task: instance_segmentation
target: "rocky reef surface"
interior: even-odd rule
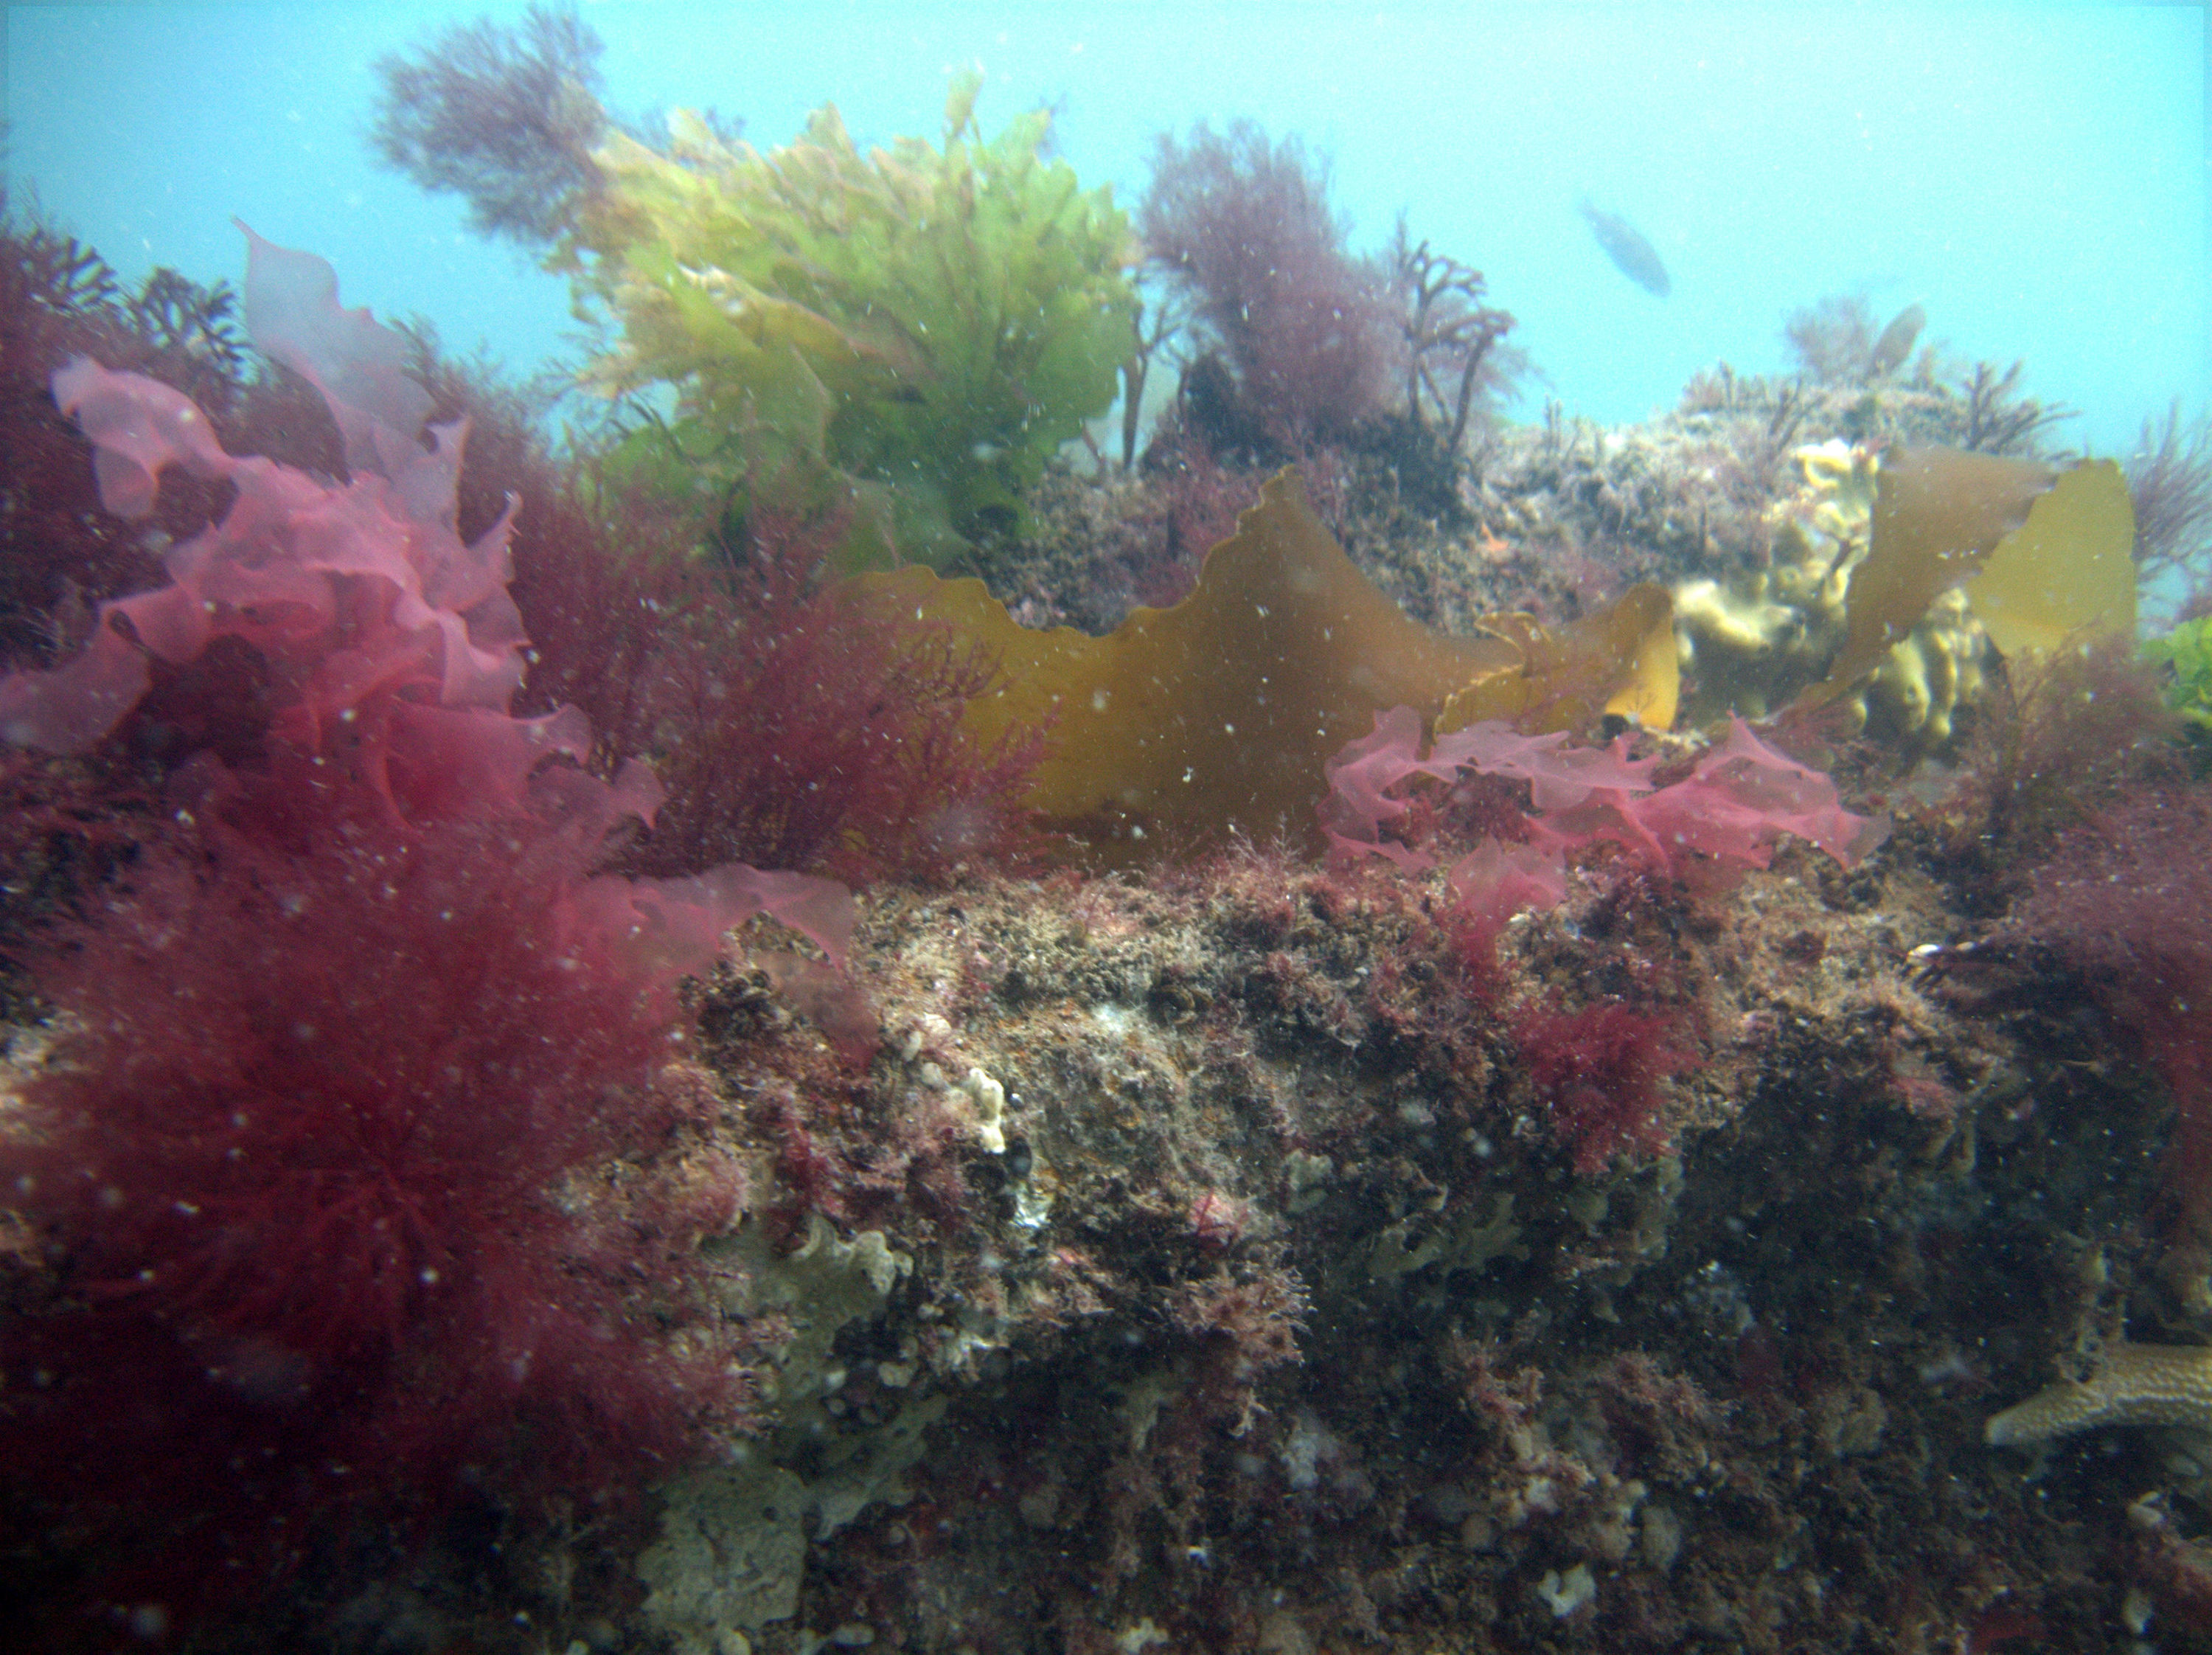
[[[981,879],[946,892],[874,892],[855,949],[886,1043],[863,1074],[757,970],[726,966],[700,1001],[716,1117],[681,1153],[738,1154],[752,1169],[747,1211],[726,1236],[728,1314],[748,1328],[771,1424],[737,1463],[686,1474],[640,1514],[496,1554],[501,1610],[552,1648],[1052,1650],[2124,1648],[2130,1628],[2186,1626],[2204,1577],[2174,1524],[2193,1465],[2135,1432],[2033,1455],[1984,1443],[1988,1416],[2088,1360],[2124,1318],[2183,1327],[2203,1313],[2205,1260],[2150,1241],[2166,1110],[2064,985],[1970,956],[1928,842],[1910,824],[1855,873],[1798,849],[1723,894],[1579,885],[1557,911],[1516,922],[1480,970],[1443,924],[1434,878],[1332,871],[1257,848],[1156,878]],[[446,1542],[329,1606],[341,1627],[476,1621],[484,1582]],[[1659,1112],[1601,1171],[1577,1171],[1577,1088],[1611,1092],[1643,1080]],[[1553,1053],[1544,1015],[1632,1000],[1659,1021],[1654,1046]]]

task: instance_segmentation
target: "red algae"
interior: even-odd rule
[[[1514,1027],[1520,1058],[1545,1109],[1553,1137],[1569,1150],[1577,1175],[1593,1177],[1619,1155],[1662,1153],[1671,1141],[1660,1082],[1692,1061],[1678,1042],[1672,1019],[1616,1002],[1601,1002],[1569,1011],[1542,1009],[1524,1013]]]
[[[2020,934],[2044,942],[2087,977],[2094,993],[2133,1034],[2165,1080],[2180,1114],[2169,1168],[2175,1194],[2195,1226],[2212,1225],[2212,788],[2200,787],[2142,791],[2087,825],[2062,836],[2051,859],[2033,873],[2032,893],[2012,924]]]
[[[110,726],[87,694],[18,709],[82,717],[91,746],[74,758],[18,758],[9,908],[26,1017],[0,1099],[1,1591],[88,1646],[925,1650],[2100,1647],[2202,1635],[2201,1514],[2169,1445],[2124,1432],[2058,1445],[2032,1472],[1984,1439],[1998,1396],[2027,1395],[2121,1340],[2200,1344],[2212,1332],[2202,1228],[2145,1221],[2166,1188],[2203,1188],[2191,1090],[2203,799],[2137,791],[2159,736],[2085,655],[2049,758],[2008,773],[2075,791],[2096,733],[2133,732],[2093,808],[2004,824],[1966,885],[1941,823],[1846,810],[1835,780],[1742,724],[1622,745],[1473,725],[1426,745],[1423,707],[1372,676],[1409,634],[1269,631],[1295,594],[1228,582],[1193,654],[1223,660],[1263,642],[1220,697],[1146,702],[1159,660],[1096,683],[915,613],[924,580],[878,612],[848,607],[817,570],[837,521],[633,496],[613,468],[568,467],[464,385],[433,376],[442,420],[476,406],[468,466],[409,490],[392,473],[459,463],[461,433],[402,446],[340,414],[279,456],[319,446],[320,521],[402,524],[434,557],[297,560],[230,613],[222,581],[252,585],[219,555],[173,582],[213,600],[215,636]],[[1806,435],[1916,416],[1940,388],[1899,377],[1778,388],[1723,374],[1674,432],[1490,432],[1480,477],[1415,478],[1367,452],[1343,529],[1343,569],[1437,613],[1483,618],[1511,664],[1674,656],[1662,590],[1558,648],[1495,596],[1541,577],[1571,616],[1592,590],[1758,566],[1771,475]],[[1167,707],[1126,733],[1141,748],[1190,720],[1133,798],[1131,770],[1080,741],[1054,756],[1092,824],[1118,812],[1115,874],[1040,878],[1023,851],[1021,763],[1054,692],[1060,723]],[[173,430],[204,510],[175,536],[220,554],[273,488]],[[1188,383],[1178,420],[1273,441],[1220,361]],[[302,371],[395,407],[422,353],[302,359]],[[1054,478],[1095,529],[1115,510],[1158,528],[1173,507],[1158,475],[1090,490]],[[23,663],[67,668],[94,608],[134,583],[110,568]],[[986,548],[976,567],[1048,609],[1036,546]],[[1586,733],[1613,692],[1574,684],[1516,703]],[[732,918],[777,914],[817,946],[721,934]],[[169,623],[110,608],[112,636],[144,657]],[[1326,720],[1291,678],[1344,648]],[[1312,357],[1318,335],[1295,315],[1264,344]],[[797,868],[872,881],[864,904]]]
[[[744,1423],[748,1384],[726,1350],[693,1338],[708,1300],[700,1230],[727,1224],[744,1184],[734,1161],[704,1156],[681,1179],[635,1178],[619,1218],[590,1189],[617,1158],[655,1159],[700,1112],[698,1092],[672,1079],[687,1049],[677,980],[710,964],[735,921],[769,909],[843,963],[854,918],[849,893],[825,880],[729,864],[675,880],[630,881],[594,871],[628,819],[652,820],[660,789],[634,764],[607,782],[576,768],[591,733],[573,708],[528,721],[510,714],[526,640],[506,583],[507,517],[465,544],[453,526],[464,427],[416,434],[429,404],[398,336],[339,305],[328,265],[255,240],[246,308],[258,340],[324,392],[355,472],[342,485],[225,449],[181,392],[82,359],[57,376],[57,395],[94,444],[102,501],[120,515],[147,514],[170,467],[233,487],[228,509],[165,557],[170,584],[103,603],[90,646],[58,667],[0,678],[0,717],[11,740],[58,750],[96,747],[134,710],[159,663],[189,666],[224,640],[248,647],[266,666],[266,726],[236,769],[204,751],[169,770],[167,814],[82,916],[54,916],[21,955],[54,1022],[49,1061],[20,1082],[20,1110],[0,1151],[12,1208],[54,1272],[48,1296],[17,1331],[3,1415],[12,1541],[35,1553],[46,1532],[93,1536],[84,1612],[148,1595],[181,1624],[214,1602],[262,1590],[359,1521],[436,1513],[471,1492],[617,1500]],[[66,1638],[71,1593],[41,1609]]]

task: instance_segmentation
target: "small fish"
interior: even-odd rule
[[[1587,220],[1599,245],[1620,271],[1638,286],[1662,300],[1671,293],[1671,282],[1661,259],[1648,240],[1623,216],[1598,210],[1586,196],[1578,201],[1578,210]]]
[[[1923,306],[1915,302],[1900,313],[1887,325],[1871,350],[1869,366],[1869,378],[1881,378],[1905,362],[1927,319]]]

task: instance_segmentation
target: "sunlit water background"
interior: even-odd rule
[[[2027,392],[2080,410],[2056,441],[2124,455],[2147,416],[2212,405],[2206,11],[2200,6],[1777,7],[1248,4],[626,4],[582,6],[605,43],[606,100],[620,113],[714,105],[763,148],[789,141],[811,108],[834,100],[862,143],[938,132],[948,75],[971,62],[986,70],[985,131],[1025,106],[1054,106],[1058,145],[1086,185],[1110,179],[1125,205],[1142,192],[1153,135],[1247,116],[1327,155],[1355,251],[1379,251],[1402,210],[1415,236],[1483,270],[1540,373],[1512,414],[1535,419],[1547,402],[1612,423],[1671,406],[1693,372],[1724,360],[1743,373],[1784,370],[1784,318],[1826,294],[1864,292],[1878,321],[1918,301],[1933,340],[1962,359],[2027,360]],[[203,282],[243,274],[235,215],[274,240],[331,258],[349,302],[432,319],[449,348],[485,350],[521,373],[575,345],[564,283],[465,228],[462,207],[374,166],[367,143],[376,58],[480,14],[515,21],[520,5],[15,5],[6,9],[9,192],[99,249],[129,279],[166,263]],[[1640,226],[1672,272],[1671,297],[1652,298],[1609,265],[1575,210],[1581,192]]]

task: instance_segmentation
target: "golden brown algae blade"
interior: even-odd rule
[[[1967,589],[1967,598],[2000,654],[2010,659],[2032,651],[2048,653],[2081,636],[2134,633],[2137,575],[2132,552],[2135,533],[2134,512],[2127,483],[2117,463],[2107,459],[2086,463],[2068,472],[2033,504],[2023,526],[2003,539]]]
[[[1898,447],[1886,453],[1879,471],[1869,554],[1851,573],[1847,595],[1847,638],[1826,678],[1800,697],[1800,707],[1821,705],[1849,690],[1881,665],[1893,646],[1915,626],[1938,595],[1973,578],[2003,538],[2021,526],[2036,498],[2051,487],[2054,473],[2040,464],[1946,448]]]
[[[2135,611],[2134,521],[2124,478],[2111,461],[2087,462],[2058,473],[2039,463],[1937,447],[1890,449],[1880,465],[1869,554],[1852,572],[1846,594],[1848,636],[1826,678],[1800,697],[1799,707],[1822,705],[1875,670],[1942,593],[1960,586],[2002,655],[2054,649],[2072,637],[2133,630]]]
[[[969,703],[967,733],[986,745],[1010,727],[1051,723],[1050,739],[1026,801],[1052,826],[1133,854],[1217,840],[1233,831],[1263,838],[1285,826],[1296,839],[1310,838],[1326,758],[1370,728],[1375,711],[1405,703],[1431,717],[1449,694],[1485,674],[1519,664],[1520,652],[1503,639],[1443,637],[1416,624],[1358,570],[1309,509],[1295,472],[1286,470],[1265,484],[1259,505],[1242,514],[1237,534],[1212,549],[1191,595],[1170,610],[1138,608],[1114,634],[1096,638],[1066,627],[1042,632],[1018,626],[977,580],[944,581],[920,567],[860,577],[862,593],[948,624],[1001,659],[996,691]]]

